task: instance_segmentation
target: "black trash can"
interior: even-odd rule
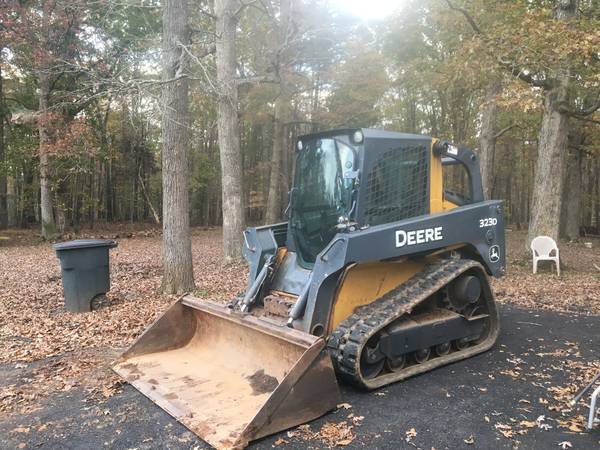
[[[94,297],[107,293],[110,289],[109,258],[109,249],[118,246],[114,240],[100,240],[82,239],[55,244],[54,248],[60,261],[66,309],[73,312],[87,312],[92,310],[91,303]]]

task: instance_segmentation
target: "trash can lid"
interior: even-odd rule
[[[86,248],[99,247],[106,247],[113,248],[117,246],[117,242],[113,240],[93,239],[80,239],[76,240],[68,241],[55,244],[53,246],[56,251],[70,250]]]

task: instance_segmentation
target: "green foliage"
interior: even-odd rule
[[[478,147],[482,112],[486,106],[485,89],[491,79],[500,78],[503,91],[493,100],[499,107],[495,129],[509,129],[499,137],[495,161],[494,196],[506,198],[511,221],[526,222],[544,92],[559,71],[567,70],[571,79],[571,103],[573,127],[580,127],[585,138],[576,148],[585,153],[585,221],[591,224],[600,194],[592,179],[600,152],[598,113],[575,118],[576,114],[593,105],[599,91],[600,12],[595,1],[579,1],[580,12],[569,22],[554,19],[554,0],[526,2],[409,0],[398,14],[378,23],[365,23],[333,9],[332,3],[320,0],[293,0],[290,30],[281,44],[280,1],[253,2],[240,11],[237,37],[240,132],[248,212],[252,221],[261,221],[269,184],[276,100],[282,93],[283,78],[289,100],[286,131],[289,150],[283,155],[282,172],[289,183],[294,155],[292,145],[296,136],[328,128],[370,126],[431,135]],[[60,5],[75,8],[71,15],[78,25],[63,36],[56,32],[66,25],[61,21],[52,22],[52,37],[62,36],[55,49],[40,44],[41,34],[15,36],[7,41],[1,60],[6,104],[13,116],[37,110],[36,45],[57,58],[52,74],[51,111],[61,118],[50,129],[53,144],[64,143],[51,161],[53,193],[69,224],[97,220],[150,220],[148,200],[160,212],[161,198],[160,161],[161,138],[160,77],[161,14],[159,0],[139,2],[102,0],[98,2],[66,1]],[[215,106],[220,87],[215,82],[215,62],[211,49],[215,34],[210,1],[197,1],[190,6],[190,41],[186,46],[190,69],[190,204],[194,223],[216,224],[220,223],[221,181]],[[38,134],[35,121],[7,126],[5,160],[0,162],[0,170],[16,179],[22,222],[38,220]],[[85,131],[67,141],[70,126],[85,122]],[[3,6],[0,10],[5,23],[18,24]],[[43,7],[45,1],[21,3]]]
[[[362,43],[354,43],[349,49],[344,61],[337,67],[331,68],[335,73],[331,88],[331,94],[327,101],[328,113],[324,115],[324,119],[331,128],[348,127],[362,127],[375,126],[381,119],[381,113],[378,107],[379,102],[389,85],[389,80],[386,72],[385,57],[375,50],[365,51]]]

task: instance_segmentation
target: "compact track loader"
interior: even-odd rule
[[[502,276],[505,270],[504,220],[500,201],[484,201],[477,155],[465,148],[424,136],[368,129],[351,129],[309,135],[298,138],[294,181],[288,208],[289,222],[246,229],[243,252],[250,269],[247,292],[224,305],[186,295],[165,312],[122,356],[114,367],[125,379],[215,448],[242,448],[251,441],[313,419],[334,408],[340,400],[337,379],[371,390],[486,351],[494,344],[499,332],[498,313],[487,276]],[[458,181],[463,190],[448,188],[451,180]],[[443,174],[451,169],[464,171],[450,177]]]

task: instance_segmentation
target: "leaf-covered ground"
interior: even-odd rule
[[[583,238],[578,242],[560,242],[561,277],[558,277],[552,262],[541,262],[536,275],[532,274],[532,265],[531,254],[525,246],[526,234],[522,232],[511,231],[507,233],[507,276],[492,281],[498,302],[509,303],[529,309],[542,309],[569,313],[591,314],[600,315],[600,239]],[[592,248],[587,248],[586,244],[591,244]]]
[[[96,386],[98,377],[89,374],[107,368],[105,363],[116,355],[116,350],[128,346],[136,336],[177,298],[160,294],[161,272],[161,242],[159,233],[154,230],[120,233],[109,232],[85,233],[84,237],[117,238],[118,247],[110,251],[111,273],[111,289],[101,307],[92,313],[72,313],[65,311],[61,283],[59,262],[51,245],[39,242],[32,234],[3,232],[3,236],[11,238],[0,241],[0,354],[0,363],[14,363],[18,365],[33,361],[40,361],[27,377],[13,384],[0,386],[0,413],[35,407],[35,399],[56,391],[65,391],[84,382],[91,389],[105,389],[110,382],[105,379],[102,386]],[[193,248],[195,275],[198,296],[224,300],[243,290],[246,282],[246,270],[244,266],[221,266],[221,235],[219,230],[199,231],[193,232]],[[110,372],[106,375],[110,380],[117,381]]]
[[[116,238],[120,246],[111,251],[111,290],[102,306],[96,312],[84,314],[69,313],[64,310],[58,260],[51,246],[36,239],[32,232],[3,232],[0,243],[0,421],[34,413],[46,406],[51,399],[69,392],[82,393],[86,401],[99,406],[123,388],[118,378],[108,370],[108,363],[176,298],[160,294],[160,234],[155,230],[86,232],[82,236]],[[577,243],[561,243],[563,274],[559,279],[548,266],[532,276],[529,256],[525,250],[524,233],[508,232],[508,275],[502,279],[493,281],[499,302],[533,310],[528,327],[539,332],[539,341],[530,338],[531,350],[518,355],[510,354],[497,376],[513,378],[515,383],[525,383],[533,389],[542,389],[545,394],[512,406],[515,414],[503,423],[492,415],[487,418],[499,437],[513,441],[532,430],[543,430],[546,425],[577,433],[582,432],[582,410],[569,408],[568,403],[573,393],[600,368],[597,360],[592,359],[573,342],[565,342],[547,349],[544,344],[545,329],[534,319],[536,309],[565,313],[571,316],[600,315],[600,240],[587,239]],[[194,267],[197,285],[196,295],[221,300],[228,299],[245,288],[246,270],[244,266],[222,267],[221,262],[221,236],[219,230],[193,230]],[[328,445],[335,444],[338,431],[342,444],[351,442],[360,431],[360,424],[355,420],[332,423],[319,432],[300,429],[289,438],[324,439]],[[523,418],[517,412],[529,407],[527,401],[548,412]],[[554,359],[559,381],[544,385],[544,371],[552,370]],[[529,358],[551,363],[543,370],[531,364]],[[407,429],[406,441],[409,445],[414,436]],[[471,436],[465,436],[464,443],[470,446]],[[511,353],[509,349],[500,348],[496,351]],[[585,242],[592,242],[592,248],[586,247]]]

